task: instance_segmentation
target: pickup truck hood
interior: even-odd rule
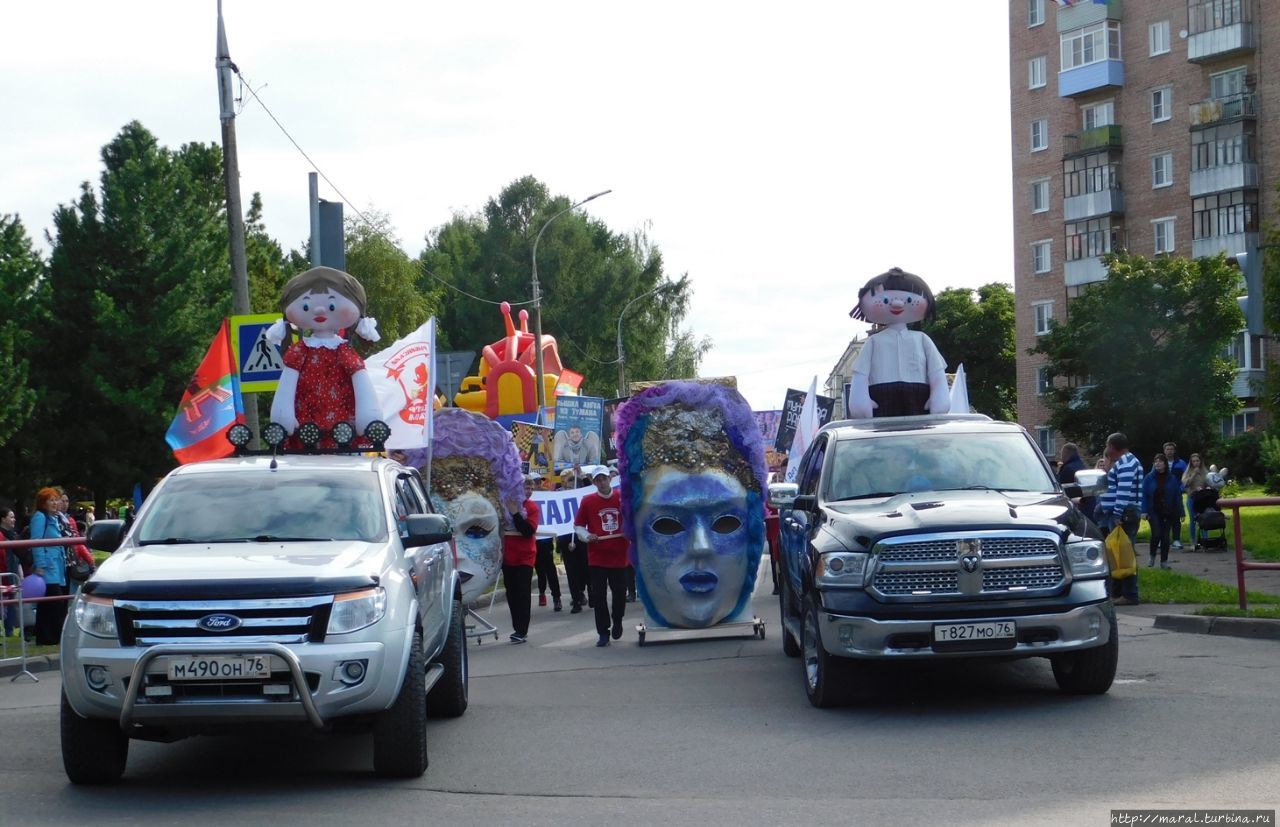
[[[322,542],[251,542],[132,546],[121,549],[102,564],[85,590],[103,596],[157,597],[194,595],[227,598],[345,591],[376,583],[385,565],[386,544],[351,541],[326,541]]]
[[[969,529],[1046,529],[1059,533],[1066,527],[1081,535],[1086,521],[1060,493],[976,491],[966,491],[904,493],[887,499],[827,503],[824,507],[829,521],[828,528],[847,542],[856,537],[865,537],[873,541],[883,536],[907,532],[958,531]]]

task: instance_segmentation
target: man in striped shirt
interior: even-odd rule
[[[1108,533],[1117,526],[1121,526],[1135,544],[1140,517],[1143,468],[1140,462],[1130,450],[1128,440],[1125,434],[1117,432],[1108,437],[1104,455],[1108,461],[1107,490],[1099,499],[1097,520],[1104,533]],[[1122,578],[1117,584],[1120,595],[1115,602],[1121,605],[1133,605],[1139,602],[1137,575]],[[1127,510],[1129,519],[1125,519]]]

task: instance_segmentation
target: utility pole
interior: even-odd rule
[[[217,70],[226,195],[226,211],[228,223],[233,295],[233,313],[239,315],[248,314],[250,310],[244,228],[240,192],[235,124],[235,113],[232,92],[232,73],[236,68],[229,55],[222,14],[222,2],[217,0],[217,49],[216,66]],[[258,448],[258,414],[255,394],[244,394],[244,406],[245,422],[254,436],[250,447]]]

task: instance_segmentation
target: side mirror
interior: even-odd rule
[[[798,495],[793,501],[792,506],[793,510],[808,512],[814,512],[817,508],[817,497],[814,495]]]
[[[125,533],[125,521],[118,520],[99,520],[89,527],[86,537],[86,543],[90,549],[105,552],[112,553],[120,547]]]
[[[417,547],[447,542],[453,538],[453,528],[450,520],[447,516],[439,514],[429,514],[425,515],[411,515],[407,517],[406,524],[407,536],[402,540],[404,547]]]
[[[1072,491],[1067,491],[1069,496],[1079,496],[1083,497],[1100,495],[1106,492],[1106,471],[1094,469],[1078,470],[1075,476],[1075,487],[1079,488],[1080,493],[1076,494]]]
[[[787,508],[791,507],[798,493],[798,485],[794,483],[773,483],[768,486],[768,501],[771,506],[778,509]]]

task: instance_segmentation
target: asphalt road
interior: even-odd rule
[[[1122,614],[1120,678],[1106,697],[1078,698],[1058,695],[1046,661],[906,667],[884,680],[879,702],[834,712],[812,709],[804,697],[799,662],[781,654],[773,597],[760,596],[756,610],[769,622],[767,638],[636,646],[634,607],[622,642],[595,649],[592,616],[535,608],[529,644],[506,644],[509,622],[500,603],[492,614],[503,631],[503,642],[472,645],[471,707],[462,719],[431,723],[430,768],[422,779],[394,783],[373,778],[368,738],[203,738],[169,744],[133,743],[125,781],[113,788],[72,788],[63,774],[58,743],[58,679],[47,672],[38,684],[4,682],[0,689],[0,824],[74,823],[237,824],[598,824],[604,821],[647,824],[788,824],[803,821],[854,824],[1109,824],[1111,807],[1277,808],[1280,793],[1280,643],[1163,632],[1145,618]]]

